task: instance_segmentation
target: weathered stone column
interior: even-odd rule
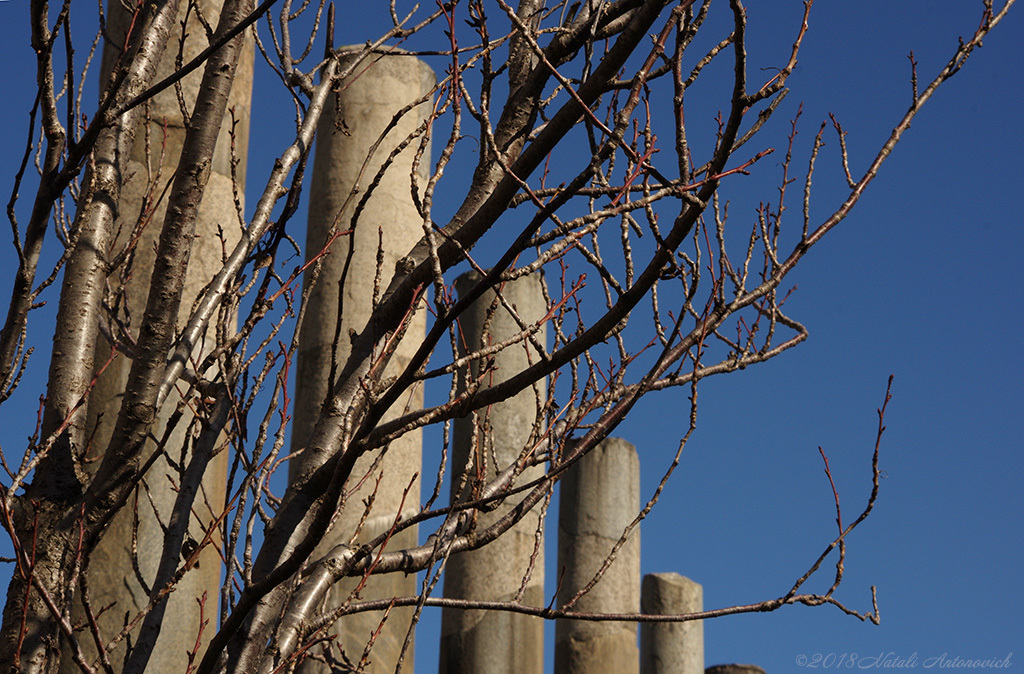
[[[758,666],[749,664],[722,664],[709,667],[705,670],[705,674],[766,674],[764,669]]]
[[[147,583],[153,582],[163,546],[164,530],[173,506],[180,474],[160,457],[144,477],[148,492],[138,492],[112,521],[91,558],[89,572],[90,600],[94,611],[117,602],[97,618],[102,636],[109,640],[123,628],[126,612],[133,616],[148,603],[147,593],[137,580],[132,561],[132,545],[137,546],[138,568]],[[136,131],[133,151],[126,164],[118,217],[116,251],[124,248],[139,220],[149,219],[135,247],[123,303],[133,320],[131,331],[136,337],[147,300],[156,246],[165,218],[166,199],[151,204],[174,174],[186,133],[175,89],[169,88],[148,102],[149,121]],[[241,227],[235,204],[235,192],[243,199],[248,143],[254,56],[251,38],[242,50],[196,226],[196,240],[191,254],[178,321],[182,327],[195,297],[222,266],[222,250],[230,250],[240,237]],[[184,672],[187,666],[187,652],[194,648],[200,625],[199,599],[206,593],[205,619],[216,621],[221,569],[217,539],[201,553],[199,563],[184,576],[168,599],[163,624],[175,626],[161,631],[148,666],[151,671]],[[89,427],[94,429],[89,451],[102,452],[109,440],[117,417],[132,361],[120,356],[107,367],[90,396],[88,411]],[[210,463],[194,506],[188,534],[197,542],[203,540],[204,530],[223,507],[228,452],[222,452]],[[121,2],[110,1],[107,8],[107,30],[100,81],[104,83],[118,55],[110,44],[121,44],[133,17]],[[207,46],[206,31],[193,12],[189,13],[183,57],[186,63]],[[191,417],[187,411],[168,439],[166,450],[178,461],[182,458]],[[174,72],[180,33],[172,34],[160,63],[154,83]],[[191,106],[196,99],[202,77],[202,67],[181,81],[183,98]],[[180,398],[173,389],[152,432],[155,437],[163,437],[165,425]],[[206,18],[215,25],[224,0],[211,0],[202,4]],[[95,362],[98,367],[110,357],[110,342],[100,338]],[[237,184],[233,190],[231,137],[233,111]],[[119,672],[125,651],[124,641],[109,657]],[[92,638],[78,640],[89,658],[96,652]],[[79,671],[69,657],[62,657],[62,671]],[[124,269],[116,269],[109,283],[116,288]],[[199,361],[212,349],[212,330],[210,342],[201,346]],[[82,606],[75,604],[75,620],[81,620]],[[143,460],[153,452],[153,442],[148,443]],[[204,641],[215,632],[208,626],[204,631]],[[186,5],[182,3],[180,21],[185,19]],[[137,526],[133,524],[134,511],[138,514]]]
[[[364,210],[353,224],[353,211],[392,150],[407,138],[430,113],[429,102],[412,110],[390,131],[365,168],[368,151],[398,111],[429,92],[435,83],[433,71],[423,62],[407,55],[374,56],[357,67],[356,75],[340,85],[337,96],[330,96],[317,132],[306,243],[307,258],[322,251],[333,225],[341,232],[354,227],[354,233],[337,238],[325,259],[306,311],[298,354],[292,451],[303,449],[329,390],[333,360],[339,370],[350,356],[350,331],[363,331],[375,300],[378,248],[383,250],[377,298],[393,277],[396,261],[408,253],[423,235],[422,220],[412,201],[410,177],[418,139],[399,154],[373,192]],[[363,480],[362,487],[349,495],[329,537],[312,558],[351,538],[364,514],[364,501],[377,489],[373,507],[362,527],[357,544],[388,530],[394,523],[406,490],[404,511],[407,516],[419,510],[420,483],[412,479],[421,467],[421,433],[415,430],[390,444],[383,461],[364,479],[380,452],[363,457],[353,470],[353,482]],[[371,652],[368,672],[393,672],[413,616],[411,607],[392,611]],[[334,628],[348,657],[358,663],[370,636],[380,625],[383,612],[366,612],[346,616]],[[359,594],[364,599],[415,595],[418,591],[415,575],[395,574],[372,576]],[[424,336],[424,311],[416,313],[384,376],[393,376],[403,371]],[[385,420],[422,406],[422,389],[409,396],[401,398],[387,414]],[[327,609],[347,601],[359,578],[337,583],[329,597]],[[417,530],[412,527],[393,537],[388,550],[416,545]],[[419,164],[420,190],[425,186],[430,164],[428,146]],[[299,668],[303,673],[329,671],[327,665],[308,660]],[[290,463],[290,475],[299,476],[305,465],[301,454]],[[412,664],[412,648],[405,653],[405,662]]]
[[[440,667],[441,673],[540,674],[543,670],[543,620],[510,612],[443,609]],[[475,486],[494,478],[496,473],[518,459],[522,450],[537,440],[533,431],[547,394],[543,380],[509,399],[479,411],[477,424],[469,417],[455,421],[452,469],[452,503],[466,496]],[[543,606],[543,541],[536,553],[536,562],[532,565],[540,513],[533,511],[497,540],[480,549],[452,555],[447,564],[444,577],[444,597],[501,601],[513,600],[529,573],[522,604]],[[494,303],[495,293],[489,290],[461,317],[461,331],[468,351],[500,342],[522,331],[503,305]],[[507,283],[501,293],[527,326],[537,321],[546,313],[540,274]],[[484,376],[481,386],[493,386],[514,376],[539,358],[535,348],[522,341],[492,355],[495,369]],[[492,512],[480,515],[475,527],[484,529],[513,508],[521,498],[511,497]],[[471,271],[456,280],[456,289],[463,295],[482,277]],[[516,482],[521,484],[543,474],[543,466],[527,469]],[[482,363],[475,360],[470,366],[471,377],[479,374]],[[546,331],[536,333],[540,344],[545,344]]]
[[[564,575],[560,581],[558,604],[563,605],[592,580],[639,509],[640,491],[639,460],[633,445],[620,438],[607,438],[569,469],[560,483],[558,549],[558,567]],[[635,622],[598,622],[559,620],[556,624],[555,651],[555,671],[560,673],[599,674],[634,674],[640,670],[637,643],[637,626]],[[640,603],[640,530],[635,528],[598,583],[577,601],[572,610],[591,613],[637,613]]]
[[[640,633],[642,674],[703,674],[704,667],[703,621],[690,621],[683,623],[642,623]],[[641,611],[648,614],[677,614],[690,613],[703,610],[702,585],[676,573],[663,573],[644,575],[642,586]]]

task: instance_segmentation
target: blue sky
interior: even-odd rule
[[[677,571],[703,584],[706,609],[759,601],[783,594],[834,536],[834,501],[816,448],[826,450],[847,519],[859,512],[870,490],[870,458],[887,377],[895,376],[882,446],[883,487],[873,515],[848,539],[845,580],[836,597],[856,610],[870,610],[870,585],[877,585],[882,625],[863,624],[831,607],[787,607],[775,613],[716,619],[705,624],[707,664],[751,661],[773,672],[798,671],[798,656],[917,656],[920,669],[929,658],[1024,658],[1019,612],[1024,593],[1018,567],[1024,556],[1019,516],[1023,509],[1024,366],[1020,260],[1024,259],[1024,211],[1020,199],[1024,134],[1018,121],[1024,78],[1024,13],[1016,7],[956,76],[928,103],[851,216],[802,262],[790,279],[798,288],[785,307],[811,331],[808,341],[767,364],[701,383],[699,426],[667,491],[642,528],[643,573]],[[958,35],[970,35],[978,23],[980,1],[820,2],[814,8],[799,65],[788,84],[792,91],[766,134],[781,151],[757,165],[753,174],[729,186],[731,218],[752,218],[759,199],[773,199],[788,122],[803,102],[797,165],[802,167],[818,124],[834,111],[848,132],[851,167],[856,174],[866,166],[910,101],[908,51],[914,49],[921,81],[930,80],[954,51]],[[24,3],[0,3],[0,27],[6,63],[0,82],[10,101],[4,116],[1,191],[8,196],[25,134],[34,76]],[[687,390],[651,395],[615,433],[637,445],[643,463],[643,497],[651,495],[682,434]],[[264,71],[255,93],[248,188],[257,190],[284,143],[269,142],[292,115]],[[800,3],[750,3],[752,65],[779,65],[788,52]],[[8,457],[19,454],[34,420],[45,348],[19,395],[4,405],[5,432],[0,439]],[[834,136],[826,136],[812,212],[823,218],[846,196],[837,173]],[[355,21],[341,4],[338,43],[357,43],[376,35],[373,11],[360,11]],[[436,668],[436,614],[428,614],[417,641],[417,670]],[[50,336],[43,312],[29,334],[34,343],[46,348]],[[5,247],[0,261],[5,287],[10,285],[12,253]],[[829,568],[806,589],[823,591],[832,579]],[[723,100],[709,97],[706,128]],[[22,189],[21,213],[28,209],[30,189]]]

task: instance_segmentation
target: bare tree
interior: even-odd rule
[[[125,668],[143,672],[154,648],[144,631],[202,552],[217,547],[225,569],[219,610],[207,596],[193,664],[200,671],[282,671],[326,645],[329,626],[353,613],[399,606],[473,608],[564,618],[572,608],[434,597],[431,581],[416,596],[354,599],[321,615],[321,599],[340,578],[426,571],[433,580],[450,556],[487,545],[546,503],[563,473],[609,434],[645,394],[679,386],[689,390],[688,426],[679,453],[696,427],[698,381],[769,360],[806,339],[806,328],[784,313],[785,279],[805,254],[848,215],[921,108],[1010,9],[984,2],[977,28],[954,49],[945,68],[920,80],[913,65],[910,106],[860,176],[849,166],[841,123],[821,124],[807,157],[797,157],[793,134],[774,144],[761,135],[783,99],[813,13],[811,0],[789,36],[791,56],[759,81],[748,67],[746,12],[741,2],[634,0],[560,2],[467,0],[403,10],[391,2],[392,24],[358,49],[333,45],[333,9],[320,5],[226,0],[217,17],[202,3],[171,0],[133,4],[127,38],[114,42],[102,15],[92,48],[105,40],[116,53],[91,114],[81,107],[88,67],[74,61],[79,8],[67,0],[55,12],[43,1],[32,2],[31,42],[37,56],[38,93],[30,109],[31,129],[8,210],[19,264],[0,340],[0,403],[10,400],[28,368],[40,367],[25,339],[40,293],[62,280],[39,430],[18,461],[7,461],[0,515],[16,552],[0,637],[3,668],[56,672],[61,644],[82,671],[118,669],[107,654],[130,641]],[[367,323],[338,334],[350,347],[332,369],[330,391],[302,449],[302,468],[279,496],[270,479],[290,457],[282,451],[289,404],[289,371],[322,255],[352,230],[333,230],[305,264],[294,262],[292,224],[316,127],[338,85],[398,46],[444,73],[429,95],[394,118],[429,112],[402,141],[429,170],[405,177],[423,232],[376,289]],[[257,25],[259,52],[276,71],[297,115],[252,213],[240,224],[224,221],[220,264],[194,299],[184,299],[185,274],[196,248],[196,223],[222,127],[231,127],[228,101],[239,56]],[[142,609],[126,617],[116,634],[100,628],[96,617],[112,608],[89,603],[88,566],[117,512],[145,500],[147,473],[158,455],[176,465],[174,513],[156,556],[165,561]],[[344,497],[364,476],[353,470],[358,459],[428,425],[444,429],[429,497],[377,538],[315,556],[340,508],[372,510]],[[485,427],[489,407],[538,386],[536,423],[512,464],[467,486],[453,505],[438,505],[452,420],[468,417]],[[146,212],[122,232],[118,211],[129,154],[142,143],[152,155],[149,100],[160,91],[176,91],[188,122],[174,174],[146,176],[152,200],[167,205],[151,266],[136,262]],[[878,489],[877,446],[871,497],[858,518],[838,516],[838,535],[786,593],[760,602],[683,616],[573,615],[579,619],[687,620],[774,609],[789,604],[832,604],[864,620],[878,615],[844,606],[834,595],[842,577],[845,536],[870,513]],[[519,333],[468,352],[459,324],[468,307],[493,290],[492,308],[517,315],[501,288],[540,269],[547,269],[547,312],[538,320],[519,318]],[[729,222],[724,194],[777,145],[785,148],[778,194],[752,225]],[[701,155],[684,120],[691,88],[718,59],[733,66],[711,150]],[[811,182],[825,134],[834,134],[849,191],[844,203],[822,220],[810,215]],[[87,414],[97,376],[113,360],[126,363],[127,375],[109,437],[98,443]],[[182,51],[178,16],[193,12],[206,47],[166,76],[156,74],[160,57]],[[211,509],[197,483],[214,453],[229,457],[222,505]],[[384,413],[427,383],[438,381],[451,391],[445,400],[388,419]],[[384,374],[414,315],[431,316],[408,364]],[[499,351],[532,349],[528,365],[489,386]],[[834,581],[824,594],[804,593],[803,584],[837,550]],[[129,312],[127,278],[145,275],[150,281],[142,312]],[[390,156],[348,198],[360,209],[390,165]],[[416,525],[429,534],[420,545],[395,549],[395,535]],[[480,275],[456,300],[452,273],[468,265]],[[464,152],[475,158],[471,181],[445,175]],[[729,30],[698,42],[719,9],[732,15]],[[203,73],[195,101],[181,95],[180,79],[195,70]],[[451,215],[436,216],[439,190],[462,195]],[[187,533],[191,512],[212,509],[199,538]],[[36,191],[23,223],[19,189],[31,183]],[[498,501],[513,505],[493,523],[477,526]],[[638,524],[658,498],[655,492],[633,522]],[[38,181],[26,170],[35,151]],[[545,325],[552,337],[547,345],[536,336]],[[172,441],[177,423],[188,432]]]

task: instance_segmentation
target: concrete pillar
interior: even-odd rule
[[[639,511],[640,490],[639,459],[633,445],[620,438],[607,438],[579,461],[567,472],[560,483],[558,549],[558,568],[561,574],[557,603],[562,606],[591,581],[626,528]],[[636,674],[639,670],[636,622],[598,622],[559,620],[556,624],[555,649],[555,671],[560,673],[599,674]],[[591,613],[637,613],[640,603],[640,530],[635,528],[599,582],[574,605],[573,610]]]
[[[153,580],[163,545],[162,524],[168,521],[176,495],[168,478],[177,483],[180,475],[161,457],[145,476],[148,493],[140,492],[113,520],[90,559],[89,582],[91,605],[94,611],[117,602],[98,617],[103,638],[110,639],[123,628],[126,613],[132,617],[149,602],[147,594],[137,580],[132,561],[132,545],[137,546],[138,568],[147,583]],[[134,148],[125,168],[114,252],[123,249],[149,200],[160,195],[176,168],[186,132],[175,92],[172,87],[149,101],[149,123],[136,131]],[[241,236],[231,172],[230,113],[222,126],[199,215],[178,324],[183,326],[195,297],[222,266],[222,250],[230,250]],[[194,648],[200,625],[198,599],[206,592],[204,641],[212,636],[218,608],[221,568],[217,536],[200,556],[200,563],[185,575],[169,598],[163,624],[174,626],[161,631],[148,667],[153,671],[185,672],[188,651]],[[94,429],[89,452],[102,452],[111,436],[131,365],[129,358],[119,357],[106,370],[89,397],[89,427]],[[161,200],[135,246],[124,304],[131,318],[131,330],[136,337],[149,293],[150,275],[167,205]],[[241,52],[228,108],[234,110],[237,190],[239,200],[244,192],[254,57],[251,39]],[[197,542],[203,540],[203,528],[223,509],[228,452],[221,452],[210,464],[194,506],[188,534]],[[132,19],[124,4],[113,0],[107,6],[107,31],[100,82],[105,82],[118,54],[109,45],[121,44]],[[193,12],[189,14],[184,52],[185,63],[207,46],[206,31]],[[165,446],[176,462],[180,461],[191,417],[187,410]],[[155,82],[174,72],[180,34],[173,32],[158,68]],[[202,76],[201,68],[181,80],[184,99],[191,104],[196,98]],[[154,437],[163,437],[164,426],[180,399],[173,389],[153,430]],[[215,26],[224,0],[212,0],[203,3],[204,15]],[[108,360],[111,345],[101,338],[97,348],[96,367]],[[124,656],[124,641],[109,657],[119,672]],[[92,638],[78,640],[89,658],[96,652]],[[69,657],[62,657],[62,671],[79,671]],[[125,269],[114,269],[110,283],[116,288]],[[212,329],[209,343],[203,345],[198,361],[212,350]],[[74,619],[82,620],[82,607],[75,605]],[[151,195],[151,177],[159,183]],[[187,7],[182,2],[181,21]],[[150,442],[146,456],[154,450]]]
[[[722,664],[709,667],[705,670],[705,674],[766,674],[764,669],[758,666],[749,664]]]
[[[642,623],[640,633],[642,674],[703,674],[704,667],[703,621],[689,621],[682,623]],[[702,586],[687,578],[675,573],[647,574],[643,579],[641,604],[643,614],[679,614],[703,611]]]
[[[543,671],[543,619],[508,612],[444,609],[442,616],[440,671],[444,673],[539,674]],[[532,432],[547,395],[543,380],[509,399],[479,411],[476,426],[471,416],[455,421],[452,469],[452,503],[461,500],[519,458],[521,451],[537,440]],[[451,556],[444,573],[444,597],[508,602],[516,596],[529,570],[530,577],[521,603],[536,606],[544,606],[543,543],[537,553],[535,565],[530,569],[540,514],[536,509],[500,538],[480,549]],[[494,305],[495,292],[487,291],[461,318],[461,333],[468,351],[503,341],[521,329],[501,303]],[[528,326],[546,314],[541,275],[533,275],[505,285],[501,294]],[[485,376],[482,386],[492,386],[512,377],[540,358],[534,347],[520,342],[492,355],[495,369]],[[481,514],[475,526],[484,529],[510,510],[520,500],[514,496],[491,512]],[[458,294],[463,295],[482,277],[471,271],[455,281]],[[516,481],[520,485],[543,474],[542,465],[528,469]],[[471,376],[478,375],[482,362],[470,363]],[[546,330],[536,334],[540,344],[545,344]]]
[[[336,219],[339,232],[355,227],[354,235],[337,238],[326,256],[301,329],[301,343],[298,354],[292,451],[303,448],[329,391],[332,359],[340,369],[350,355],[349,330],[363,331],[372,310],[378,249],[383,246],[378,295],[389,285],[397,260],[406,255],[423,235],[422,219],[411,198],[410,177],[418,140],[405,149],[390,166],[356,222],[352,222],[353,211],[387,157],[430,113],[429,103],[410,112],[391,130],[364,170],[363,165],[369,150],[397,111],[430,91],[435,81],[434,72],[423,62],[410,56],[393,55],[362,62],[355,77],[341,84],[337,97],[330,96],[318,129],[312,179],[306,244],[307,258],[320,252]],[[405,492],[421,464],[421,435],[418,429],[391,443],[382,462],[354,493],[350,493],[329,537],[313,557],[350,540],[364,514],[364,503],[381,477],[372,510],[363,526],[357,544],[388,530],[393,525]],[[413,615],[413,608],[393,610],[373,647],[367,672],[394,672]],[[379,626],[383,612],[348,615],[332,628],[348,657],[358,663],[370,636]],[[395,574],[372,576],[359,594],[364,600],[418,594],[415,575]],[[425,334],[425,311],[416,313],[384,376],[393,376],[403,371]],[[326,608],[338,606],[347,601],[359,578],[339,582],[332,591]],[[384,420],[422,406],[422,389],[397,401]],[[416,527],[394,536],[388,550],[416,545]],[[420,484],[418,479],[405,498],[405,516],[419,511]],[[354,480],[361,480],[380,457],[377,452],[362,458],[353,471]],[[425,186],[430,167],[428,146],[419,163],[420,190]],[[304,673],[330,671],[326,664],[307,659],[299,669]],[[293,478],[302,473],[305,464],[301,454],[289,466]],[[412,663],[412,648],[405,653],[404,662]]]

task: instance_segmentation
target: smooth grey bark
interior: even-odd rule
[[[132,253],[121,318],[144,319],[127,325],[137,345],[154,345],[146,392],[153,414],[140,444],[121,468],[127,469],[132,461],[139,467],[115,482],[145,480],[144,491],[121,496],[131,502],[111,519],[91,556],[88,577],[93,608],[117,602],[118,610],[101,615],[96,622],[106,640],[122,631],[124,615],[150,611],[132,634],[131,660],[126,662],[125,640],[109,656],[116,671],[184,671],[201,629],[207,641],[214,628],[202,626],[198,601],[205,595],[206,620],[216,615],[220,581],[219,537],[203,540],[223,503],[227,452],[211,457],[209,447],[226,421],[223,414],[196,400],[190,405],[200,420],[187,408],[175,411],[181,397],[177,391],[161,401],[158,386],[164,380],[170,343],[190,311],[190,305],[222,265],[221,245],[232,245],[241,235],[233,197],[244,189],[245,165],[253,57],[251,39],[240,33],[212,54],[204,69],[180,82],[182,98],[190,109],[186,125],[175,90],[168,90],[150,101],[140,129],[155,150],[138,146],[130,156],[132,171],[122,199],[118,246],[124,247],[138,220],[149,220]],[[131,399],[131,373],[146,356],[146,348],[136,349],[132,361],[120,360],[100,377],[89,404],[95,455],[101,455],[117,439],[115,426],[123,399]],[[217,24],[212,42],[229,32],[251,13],[251,2],[205,3],[204,10]],[[185,58],[201,51],[209,39],[193,12],[186,27]],[[149,201],[150,178],[161,183],[174,176],[168,201],[153,206]],[[206,543],[198,559],[176,573],[185,540]],[[109,31],[126,31],[130,18],[117,3],[111,3]],[[154,295],[165,319],[155,331],[147,327]],[[176,73],[175,53],[168,53],[158,69],[162,80]],[[233,131],[240,162],[233,168],[229,130]],[[214,335],[211,329],[198,344],[209,350]],[[188,429],[198,423],[203,441],[195,440]],[[101,485],[106,468],[101,462],[95,478]],[[105,65],[116,59],[116,50],[107,50]],[[225,395],[214,390],[205,392],[212,399]],[[79,604],[75,616],[82,621],[85,612]],[[216,381],[216,370],[201,374]],[[234,119],[224,121],[230,104]],[[173,623],[177,629],[159,629]]]
[[[31,572],[25,548],[15,545],[22,560],[9,585],[0,638],[0,668],[18,668],[27,672],[55,671],[59,661],[56,648],[62,628],[52,609],[63,610],[70,600],[78,568],[75,558],[80,551],[80,520],[75,505],[81,494],[81,474],[73,467],[81,441],[80,422],[74,418],[68,433],[56,439],[41,463],[33,483],[26,487],[26,498],[40,498],[41,507],[33,510],[22,500],[5,504],[12,512],[17,538],[23,542],[38,537],[43,543],[34,550]],[[100,129],[94,139],[94,153],[80,198],[81,208],[75,219],[77,241],[65,271],[75,295],[62,296],[55,338],[48,406],[44,416],[48,437],[60,426],[80,399],[92,375],[92,353],[86,353],[95,337],[98,304],[105,270],[102,258],[123,176],[120,160],[124,149],[132,144],[134,112]],[[141,37],[128,46],[132,59],[126,60],[112,85],[118,89],[107,93],[107,101],[125,100],[138,94],[152,81],[176,15],[177,1],[147,3],[139,23]],[[35,202],[3,338],[1,374],[5,385],[12,371],[12,341],[24,325],[25,316],[18,307],[19,297],[26,302],[53,198],[59,157],[51,157],[54,145],[48,147],[42,186]],[[45,28],[47,16],[45,3],[35,2],[32,11]],[[52,72],[49,78],[40,77],[40,86],[52,88]],[[92,145],[82,140],[80,152]],[[24,610],[25,627],[20,627]]]
[[[188,649],[198,638],[191,633],[197,620],[191,617],[198,607],[189,604],[200,597],[193,597],[194,589],[180,586],[185,573],[198,567],[198,550],[190,555],[179,571],[179,562],[182,556],[192,514],[192,506],[202,487],[232,406],[232,400],[226,387],[222,387],[205,423],[202,432],[193,445],[189,463],[183,474],[163,539],[158,568],[152,581],[150,601],[155,604],[143,621],[133,648],[123,667],[123,672],[143,674],[152,666],[161,671],[172,671],[185,660]],[[169,611],[169,601],[172,591],[184,595],[185,607],[178,603],[174,612]],[[205,593],[210,602],[212,615],[216,587],[215,582]],[[177,629],[165,632],[165,619],[176,624]],[[160,637],[164,637],[161,650],[156,650]],[[182,646],[186,647],[185,653],[179,650]],[[208,566],[214,560],[206,559]]]
[[[214,150],[234,79],[234,73],[242,42],[240,37],[231,41],[212,57],[205,70],[200,91],[185,138],[154,263],[151,285],[138,339],[138,348],[135,353],[117,423],[103,460],[89,490],[89,523],[105,521],[135,483],[141,455],[140,450],[156,418],[157,394],[169,350],[174,339],[187,268],[193,245],[198,211],[210,172]],[[248,14],[249,0],[228,0],[222,13],[219,28],[236,23]]]
[[[110,128],[120,125],[120,105],[141,95],[154,79],[156,65],[164,49],[178,5],[178,0],[161,0],[141,6],[136,22],[137,29],[123,51],[124,55],[105,83],[106,88],[89,126],[71,147],[67,147],[67,130],[62,127],[58,115],[52,55],[56,35],[49,28],[49,4],[44,0],[32,0],[30,6],[32,46],[37,55],[37,77],[42,113],[42,128],[46,141],[40,184],[25,231],[24,241],[15,243],[19,261],[7,315],[0,333],[0,403],[10,394],[25,357],[24,331],[33,299],[32,287],[51,212],[57,199],[79,173],[94,151],[99,150],[91,161],[115,162],[114,171],[119,160],[110,157],[111,147],[100,142],[100,136],[109,133]],[[119,133],[116,142],[130,148],[132,138],[130,129],[126,137]]]

